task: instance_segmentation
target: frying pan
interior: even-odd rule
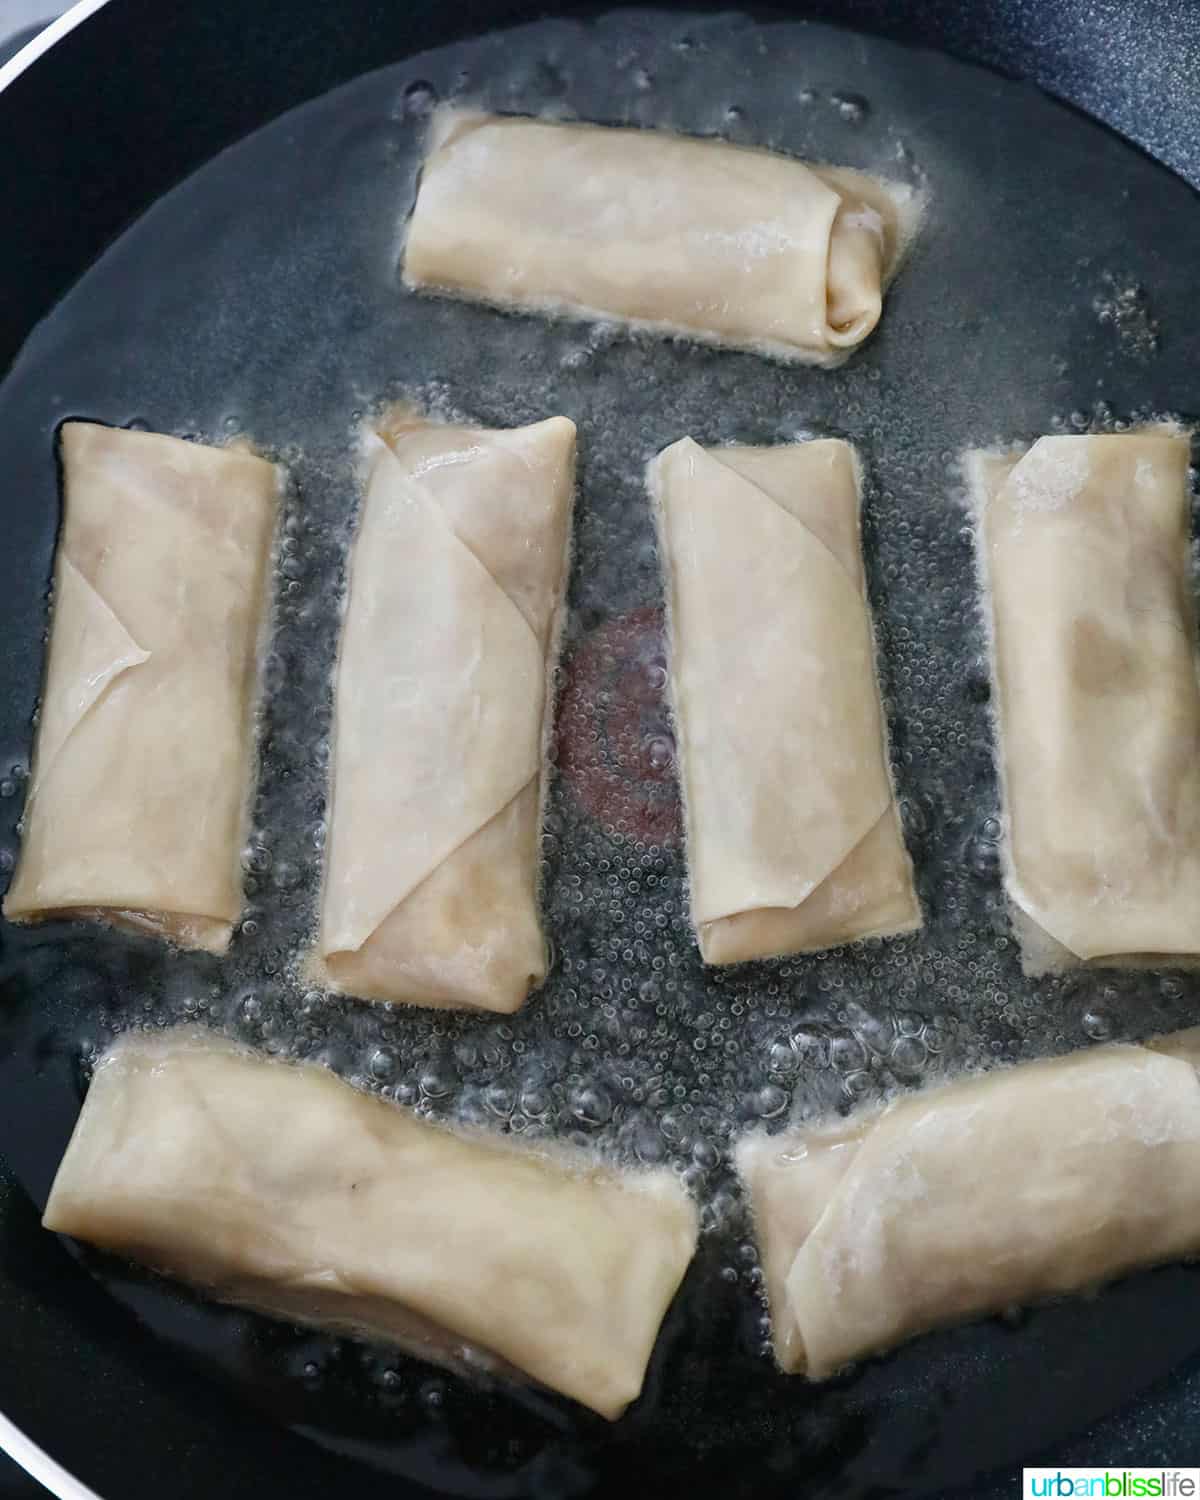
[[[364,1494],[558,1497],[658,1493],[669,1484],[719,1484],[728,1495],[1012,1492],[1014,1463],[1200,1463],[1200,1295],[1192,1269],[1174,1268],[1115,1287],[1101,1310],[1080,1305],[1035,1315],[1030,1330],[977,1329],[937,1344],[932,1364],[871,1367],[865,1402],[850,1385],[813,1407],[801,1436],[776,1414],[803,1401],[795,1383],[775,1379],[752,1424],[737,1417],[746,1362],[746,1297],[713,1296],[722,1252],[706,1245],[690,1277],[686,1313],[707,1308],[703,1350],[680,1341],[678,1309],[650,1375],[651,1393],[675,1387],[703,1411],[706,1429],[664,1434],[634,1414],[623,1438],[509,1406],[504,1395],[449,1392],[489,1444],[487,1465],[463,1467],[431,1401],[424,1416],[385,1405],[365,1435],[353,1414],[325,1423],[325,1408],[355,1402],[332,1380],[316,1399],[297,1398],[294,1378],[258,1379],[250,1396],[228,1372],[228,1340],[249,1341],[260,1376],[276,1352],[268,1325],[219,1313],[74,1254],[42,1231],[28,1189],[51,1169],[64,1127],[27,1106],[28,1058],[49,1076],[61,1063],[24,986],[31,953],[7,930],[0,941],[0,1189],[1,1443],[59,1494],[221,1496]],[[189,173],[279,114],[384,64],[537,15],[541,8],[508,0],[395,4],[379,0],[204,0],[86,0],[24,59],[0,74],[0,161],[4,162],[5,233],[0,250],[0,370],[11,365],[32,331],[121,232]],[[795,13],[957,56],[1028,80],[1109,125],[1195,186],[1200,184],[1200,12],[1186,0],[809,0]],[[17,605],[0,596],[0,667],[5,735],[25,734],[36,672],[28,588]],[[1153,233],[1194,235],[1196,220],[1185,190],[1114,143],[1116,168]],[[45,493],[26,493],[20,468],[4,477],[8,591],[16,600],[21,572],[44,568]],[[1048,106],[1030,89],[994,149],[1027,149]],[[1099,145],[1063,210],[1069,215],[1104,186],[1086,175],[1110,161]],[[1164,354],[1169,374],[1198,363],[1184,335]],[[969,1386],[973,1360],[999,1372],[975,1380],[973,1401],[955,1402],[955,1382]],[[1049,1430],[1033,1408],[1046,1399],[1056,1412]],[[395,1419],[397,1441],[380,1443],[380,1424]],[[1013,1353],[1017,1346],[1038,1350],[1044,1369]],[[289,1343],[285,1357],[303,1362],[308,1345]],[[556,14],[587,14],[586,7],[560,3]],[[901,285],[893,320],[905,328]],[[510,1432],[520,1461],[503,1453]]]

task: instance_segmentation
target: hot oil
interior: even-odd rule
[[[246,916],[224,961],[77,924],[3,933],[0,1063],[2,1146],[36,1202],[42,1203],[95,1057],[121,1030],[199,1020],[276,1056],[321,1061],[358,1086],[429,1114],[526,1138],[571,1139],[624,1163],[669,1163],[700,1200],[707,1236],[656,1354],[645,1400],[614,1430],[547,1396],[485,1392],[399,1357],[218,1309],[89,1254],[86,1262],[151,1328],[216,1366],[266,1409],[323,1443],[454,1493],[584,1495],[636,1468],[647,1493],[700,1465],[732,1494],[942,1487],[1078,1431],[1193,1353],[1200,1287],[1179,1268],[1126,1282],[1103,1299],[933,1337],[821,1389],[776,1375],[765,1353],[759,1267],[728,1153],[741,1128],[814,1118],[971,1068],[1169,1029],[1200,1017],[1195,977],[1094,971],[1031,982],[1022,976],[999,882],[999,807],[992,761],[986,658],[958,456],[962,449],[1200,409],[1187,238],[1198,211],[1189,189],[1108,134],[1025,87],[930,54],[813,25],[632,12],[583,24],[550,21],[443,49],[373,74],[284,118],[207,165],[122,237],[34,334],[0,392],[0,468],[19,497],[0,582],[10,608],[4,645],[0,862],[10,869],[30,746],[57,507],[54,431],[69,416],[225,441],[246,435],[290,470],[275,559],[276,631],[265,663],[261,766],[244,857]],[[504,427],[563,412],[579,424],[580,489],[543,864],[544,904],[556,962],[546,986],[514,1017],[469,1016],[350,1002],[309,987],[300,970],[316,928],[332,728],[332,674],[358,490],[355,443],[364,418],[400,396],[447,416]],[[858,445],[867,473],[865,541],[899,796],[927,923],[919,935],[706,974],[689,931],[654,537],[641,476],[647,459],[685,433],[705,443],[843,435]],[[491,108],[678,128],[880,172],[929,190],[930,214],[872,341],[840,371],[814,371],[591,325],[507,314],[403,291],[397,264],[429,110],[448,99]],[[1099,1373],[1088,1356],[1100,1329],[1127,1351]]]

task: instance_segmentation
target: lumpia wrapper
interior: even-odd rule
[[[26,921],[65,915],[101,918],[168,937],[183,946],[222,952],[242,905],[241,852],[254,763],[254,716],[278,483],[275,467],[246,450],[218,449],[155,434],[71,421],[63,426],[64,519],[56,558],[51,637],[20,857],[3,909],[9,920]]]
[[[872,332],[880,317],[884,291],[919,220],[920,202],[911,189],[847,169],[811,167],[779,154],[650,130],[561,123],[442,107],[435,114],[404,255],[405,283],[537,310],[623,320],[632,326],[756,350],[781,358],[827,365],[838,364]]]
[[[481,1134],[459,1134],[356,1091],[322,1068],[263,1059],[196,1028],[125,1036],[101,1059],[50,1195],[44,1222],[52,1228],[184,1279],[224,1301],[402,1346],[434,1361],[515,1369],[613,1419],[638,1395],[661,1321],[693,1253],[697,1232],[695,1209],[669,1171],[619,1174],[582,1157],[517,1148]]]
[[[557,650],[571,516],[575,428],[563,417],[506,432],[429,423],[399,412],[385,421],[374,456],[353,558],[337,680],[332,808],[319,949],[326,977],[338,988],[365,997],[427,1005],[513,1011],[546,973],[546,953],[538,909],[539,835],[544,784],[544,744],[552,701],[547,685]]]
[[[852,448],[835,439],[769,448],[703,448],[686,438],[663,452],[651,467],[670,617],[672,689],[687,832],[692,917],[705,961],[716,963],[826,948],[858,938],[913,930],[921,920],[887,763],[885,729],[875,669],[875,651],[860,548],[858,476]]]
[[[980,509],[980,548],[992,640],[998,756],[1004,795],[1006,881],[1028,970],[1034,973],[1096,960],[1118,963],[1154,955],[1192,960],[1200,953],[1200,692],[1189,562],[1188,440],[1179,433],[1150,429],[1128,434],[1042,438],[1022,457],[976,454],[968,460]]]
[[[1200,1027],[1143,1046],[1112,1045],[1005,1069],[923,1092],[834,1125],[744,1138],[737,1150],[738,1166],[750,1193],[764,1269],[776,1357],[784,1370],[823,1380],[858,1358],[884,1351],[919,1333],[1064,1293],[1085,1291],[1135,1268],[1194,1255],[1200,1247]]]

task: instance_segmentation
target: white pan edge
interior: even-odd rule
[[[79,0],[70,9],[50,23],[8,61],[0,67],[0,94],[59,41],[106,4],[109,0]],[[47,0],[47,10],[55,9],[55,0]]]
[[[11,1420],[0,1414],[0,1448],[16,1463],[60,1500],[99,1500],[99,1496],[72,1475],[22,1432]]]
[[[72,1475],[29,1438],[9,1419],[0,1412],[0,1449],[59,1500],[99,1500],[95,1493]],[[103,6],[108,0],[79,0],[73,7],[47,26],[0,68],[0,94],[58,42]]]

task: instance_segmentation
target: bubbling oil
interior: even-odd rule
[[[528,1140],[565,1139],[625,1165],[670,1165],[701,1204],[706,1241],[683,1303],[707,1333],[671,1326],[676,1396],[652,1379],[646,1422],[695,1446],[691,1398],[743,1436],[789,1409],[798,1452],[818,1449],[857,1402],[880,1401],[878,1382],[821,1401],[770,1373],[759,1266],[729,1149],[742,1129],[822,1118],[969,1069],[1157,1031],[1197,1019],[1197,980],[1172,974],[1086,972],[1031,981],[1022,975],[1000,884],[1000,814],[990,735],[986,656],[957,454],[1053,431],[1119,430],[1160,409],[1200,408],[1196,372],[1169,336],[1191,311],[1190,288],[1162,273],[1160,247],[1197,209],[1183,185],[1107,137],[1106,172],[1079,195],[1074,150],[1097,129],[1031,91],[938,57],[812,25],[626,11],[586,22],[547,21],[443,48],[367,76],[250,137],[170,194],[123,236],[35,333],[0,391],[0,460],[40,506],[11,588],[26,642],[10,661],[0,745],[0,870],[14,862],[56,503],[52,434],[71,415],[224,441],[245,435],[289,469],[274,565],[275,625],[263,669],[259,772],[242,860],[247,905],[227,960],[180,953],[114,932],[67,925],[4,935],[5,1078],[43,1078],[29,1097],[58,1123],[11,1154],[35,1199],[44,1193],[90,1067],[120,1031],[200,1021],[276,1057],[322,1063],[354,1085],[435,1119],[476,1124]],[[507,427],[563,412],[579,424],[579,494],[541,870],[552,973],[516,1016],[468,1015],[346,1000],[311,987],[302,964],[314,940],[328,812],[335,656],[360,491],[356,444],[363,419],[401,396],[446,419]],[[922,932],[801,957],[706,971],[691,932],[666,685],[659,565],[642,476],[647,459],[686,433],[703,442],[779,443],[818,433],[849,437],[865,460],[864,541],[898,794],[927,924]],[[681,129],[878,172],[930,191],[930,216],[871,342],[842,370],[819,372],[591,324],[526,317],[405,292],[397,260],[430,111],[440,102]],[[337,1341],[276,1329],[270,1342],[305,1414],[310,1393],[348,1380],[355,1400],[412,1430],[470,1402],[461,1384],[384,1353],[350,1353]],[[955,1390],[971,1389],[971,1348],[933,1341],[934,1355],[897,1355],[917,1391],[940,1359]],[[738,1417],[702,1375],[718,1358],[739,1372]],[[728,1310],[720,1347],[712,1343],[712,1305]]]

